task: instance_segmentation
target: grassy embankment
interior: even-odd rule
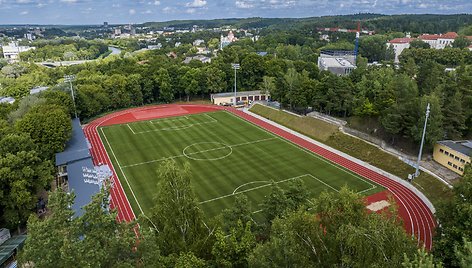
[[[413,173],[414,169],[396,157],[370,144],[359,139],[345,134],[338,130],[337,126],[309,117],[300,117],[275,109],[260,105],[254,105],[250,111],[262,116],[312,138],[329,146],[359,159],[388,172],[402,178],[407,178],[407,175]],[[447,186],[429,174],[422,172],[420,176],[412,183],[427,196],[431,202],[435,205],[442,199],[450,197],[452,192]]]

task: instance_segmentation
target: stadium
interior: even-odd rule
[[[95,163],[108,163],[113,169],[112,207],[117,208],[119,220],[131,221],[141,214],[146,214],[152,206],[152,199],[156,192],[158,182],[157,171],[162,161],[171,159],[180,165],[189,162],[192,174],[192,184],[202,209],[208,217],[215,216],[224,209],[232,205],[237,194],[245,194],[252,203],[254,208],[253,215],[257,221],[261,200],[270,190],[270,186],[274,183],[282,188],[287,187],[290,181],[301,179],[311,195],[315,196],[324,191],[339,191],[344,185],[365,196],[366,205],[372,205],[372,210],[384,209],[390,198],[394,199],[406,230],[416,238],[419,245],[431,249],[433,232],[436,223],[433,217],[434,209],[427,199],[411,185],[392,175],[317,142],[307,137],[247,111],[237,110],[233,108],[209,105],[185,105],[171,104],[136,108],[116,112],[97,119],[85,126],[84,131],[92,146],[91,152]]]

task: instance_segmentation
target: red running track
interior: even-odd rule
[[[133,221],[136,217],[126,196],[98,133],[98,128],[101,126],[126,123],[143,120],[150,120],[150,119],[220,110],[226,110],[256,125],[307,149],[376,183],[386,188],[388,192],[395,200],[398,206],[398,212],[403,221],[405,229],[416,238],[418,246],[425,246],[426,249],[430,250],[432,246],[432,238],[436,223],[432,213],[426,205],[419,197],[406,187],[399,183],[390,179],[385,176],[341,156],[324,148],[303,139],[293,134],[281,129],[241,111],[230,108],[208,105],[182,105],[172,104],[165,105],[135,108],[117,112],[107,115],[96,120],[84,127],[84,131],[92,146],[91,151],[95,164],[102,163],[108,164],[111,168],[114,174],[112,181],[114,185],[111,191],[111,204],[112,208],[117,208],[118,212],[118,220]]]

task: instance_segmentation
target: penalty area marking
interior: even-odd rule
[[[334,167],[341,170],[359,180],[371,186],[371,188],[365,190],[358,193],[362,193],[369,190],[377,188],[377,185],[371,183],[369,179],[358,174],[347,168],[342,166],[339,164],[327,159],[320,155],[292,141],[272,132],[257,124],[245,119],[240,117],[237,115],[232,113],[225,110],[224,112],[231,115],[236,118],[245,123],[256,127],[259,129],[284,142],[291,145],[296,148]],[[276,126],[269,123],[273,127],[280,129],[280,128]],[[311,142],[302,138],[304,140],[312,144],[315,144]],[[300,134],[299,132],[293,131]],[[272,120],[266,119],[270,121]],[[286,132],[288,131],[282,130]],[[333,151],[327,150],[331,152]],[[287,132],[290,134],[292,133]]]
[[[255,182],[252,182],[246,183],[237,187],[233,192],[233,193],[225,195],[211,199],[200,202],[199,204],[203,204],[215,201],[229,197],[248,192],[268,187],[272,185],[272,183],[268,183],[241,191],[237,192],[241,187],[255,183],[261,182],[263,181],[259,181]],[[304,174],[299,176],[293,177],[279,181],[276,181],[275,184],[278,184],[298,179],[298,178],[309,177],[316,180],[336,192],[340,192],[337,189],[316,177],[311,174]]]
[[[145,122],[148,123],[154,127],[160,123],[175,122],[175,121],[184,122],[185,120],[189,120],[188,124],[180,126],[173,126],[143,131],[136,131],[128,124],[127,124],[129,129],[131,130],[134,135],[161,131],[171,131],[175,130],[175,131],[187,129],[194,126],[209,124],[218,122],[218,120],[207,114],[203,114],[203,116],[205,116],[210,120],[201,122],[195,121],[192,122],[189,116],[182,117],[184,118],[182,119],[159,119],[159,121],[149,121]]]

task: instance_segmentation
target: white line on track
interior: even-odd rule
[[[144,214],[144,213],[140,204],[132,188],[131,187],[129,182],[125,174],[122,169],[121,165],[120,165],[118,160],[113,150],[113,149],[109,143],[108,139],[103,130],[103,128],[101,128],[101,131],[104,138],[114,158],[127,184],[130,189],[133,196],[142,214]]]

